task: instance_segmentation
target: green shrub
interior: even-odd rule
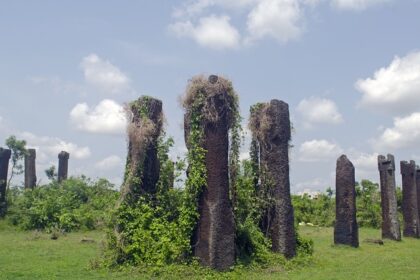
[[[9,220],[12,224],[17,225],[26,230],[37,229],[49,229],[55,227],[59,228],[64,231],[71,231],[79,229],[93,229],[101,226],[105,224],[109,212],[114,206],[119,193],[113,190],[113,185],[104,179],[100,179],[95,182],[83,177],[78,178],[71,178],[59,184],[55,181],[49,184],[37,187],[33,190],[23,190],[15,189],[9,193],[9,201],[10,205],[8,215]]]

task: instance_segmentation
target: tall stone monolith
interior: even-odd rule
[[[7,188],[7,184],[8,172],[9,162],[11,155],[11,151],[10,149],[6,149],[0,148],[0,217],[2,217],[6,214],[7,208],[6,194]]]
[[[228,134],[232,124],[233,114],[232,109],[235,105],[235,95],[231,84],[227,79],[212,75],[207,79],[201,76],[196,77],[191,80],[183,100],[183,106],[186,111],[184,118],[185,138],[187,148],[192,152],[191,133],[196,133],[198,128],[203,133],[201,143],[195,143],[206,150],[204,162],[206,171],[206,183],[200,195],[198,205],[199,219],[192,237],[192,247],[194,256],[198,258],[201,264],[220,270],[226,270],[234,264],[235,258],[235,226],[232,205],[229,195],[229,166],[228,161],[229,141]]]
[[[147,194],[154,195],[156,192],[156,186],[159,179],[160,171],[160,165],[158,157],[158,139],[161,134],[163,121],[162,105],[162,101],[148,96],[141,96],[139,99],[132,102],[128,105],[127,109],[129,117],[129,123],[127,128],[128,140],[128,151],[127,155],[125,175],[121,193],[121,197],[120,202],[124,202],[133,205],[138,199],[140,195]]]
[[[419,225],[420,223],[420,169],[418,165],[416,168],[416,183],[417,199],[418,212],[419,218]],[[419,227],[420,229],[420,226]],[[420,236],[420,233],[419,234]]]
[[[25,182],[24,180],[25,189],[32,189],[35,187],[37,179],[36,174],[36,150],[34,149],[28,149],[24,161],[24,176]]]
[[[261,184],[259,192],[263,199],[267,202],[261,223],[261,228],[268,238],[269,237],[272,243],[272,251],[283,254],[285,257],[290,258],[296,255],[296,237],[294,225],[294,213],[290,193],[289,166],[289,144],[291,137],[291,130],[288,104],[282,101],[276,100],[271,100],[270,102],[254,107],[251,111],[250,128],[253,133],[253,137],[257,139],[260,152],[260,174]]]
[[[380,155],[378,157],[378,168],[380,175],[381,200],[382,216],[382,238],[400,241],[401,239],[401,232],[400,225],[398,217],[397,204],[396,188],[395,173],[395,165],[394,156],[388,153],[387,157]]]
[[[336,166],[336,218],[334,230],[334,243],[339,244],[348,245],[354,247],[359,247],[358,232],[358,226],[356,218],[356,202],[355,179],[355,170],[353,165],[349,159],[344,155],[343,155],[338,158]]]
[[[58,182],[62,182],[62,181],[67,179],[68,175],[68,162],[70,154],[68,152],[62,151],[58,154],[59,163],[58,164]]]
[[[402,190],[403,198],[402,205],[404,225],[403,232],[404,237],[413,237],[418,238],[420,237],[419,228],[419,217],[417,199],[416,172],[416,165],[414,161],[406,162],[408,161],[401,161],[400,165],[402,177]]]

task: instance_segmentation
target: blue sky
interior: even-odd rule
[[[321,190],[334,185],[335,160],[343,152],[355,163],[357,179],[365,178],[378,181],[376,158],[378,154],[394,153],[396,160],[420,160],[420,53],[420,0],[241,0],[233,1],[211,0],[148,1],[0,1],[0,144],[11,134],[27,140],[28,146],[37,148],[38,177],[45,182],[43,170],[57,162],[57,153],[64,149],[70,152],[70,173],[74,175],[83,173],[93,178],[105,177],[120,185],[126,153],[123,104],[144,94],[162,99],[167,122],[167,132],[175,138],[176,146],[172,152],[174,156],[184,153],[182,124],[183,113],[177,99],[185,90],[188,79],[197,74],[219,74],[231,79],[240,97],[240,104],[245,125],[250,105],[276,98],[289,103],[294,128],[291,155],[291,175],[292,191]],[[243,152],[244,157],[248,147],[244,145]]]

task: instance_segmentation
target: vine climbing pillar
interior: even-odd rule
[[[128,138],[128,150],[126,164],[125,174],[120,201],[131,205],[136,202],[141,195],[146,193],[152,195],[156,193],[156,186],[159,179],[160,165],[158,158],[158,139],[161,134],[163,121],[162,104],[160,100],[147,96],[142,96],[129,104],[127,109],[129,117],[129,122],[127,130]]]
[[[252,107],[251,112],[250,127],[253,134],[254,141],[257,140],[258,144],[254,143],[255,147],[259,147],[259,158],[261,185],[258,190],[266,204],[261,222],[262,231],[271,239],[273,251],[283,254],[285,257],[290,258],[296,255],[296,235],[294,225],[294,213],[290,193],[289,164],[289,144],[291,137],[291,129],[288,104],[279,100],[272,100],[268,103],[261,103]]]
[[[191,80],[187,93],[182,104],[186,110],[184,121],[186,145],[190,153],[195,153],[191,149],[198,146],[206,151],[204,160],[205,172],[199,176],[205,176],[207,185],[203,186],[198,198],[198,210],[199,218],[192,239],[192,247],[194,256],[204,265],[220,270],[226,270],[234,264],[235,258],[235,228],[232,205],[229,195],[229,131],[233,120],[232,111],[235,100],[233,89],[230,82],[212,74],[208,79],[197,77]],[[202,137],[199,143],[191,143],[195,138],[191,136],[196,133],[201,133]],[[191,171],[192,166],[188,166]]]

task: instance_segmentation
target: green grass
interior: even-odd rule
[[[144,269],[126,269],[122,271],[110,271],[103,269],[90,269],[90,262],[99,256],[104,233],[99,231],[71,233],[60,237],[56,240],[50,240],[50,234],[20,231],[0,221],[0,279],[169,279],[290,279],[420,279],[420,240],[406,238],[401,242],[386,241],[384,246],[362,242],[367,238],[380,238],[380,231],[371,229],[360,229],[360,248],[356,249],[347,247],[332,245],[332,228],[301,227],[300,232],[303,236],[312,238],[315,243],[315,253],[312,261],[300,265],[293,262],[286,265],[287,269],[280,265],[263,268],[237,268],[233,271],[221,274],[197,267],[173,266],[158,270]],[[96,243],[80,243],[83,237],[93,238]]]

